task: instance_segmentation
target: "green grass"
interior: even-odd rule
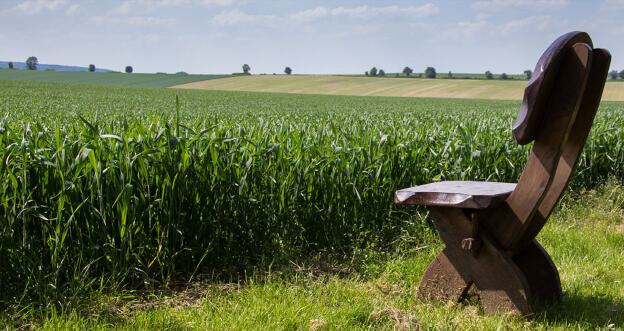
[[[19,70],[0,69],[0,79],[37,81],[46,82],[76,83],[85,84],[124,86],[159,87],[167,87],[181,84],[227,77],[232,77],[229,75],[196,75],[174,74],[163,74],[165,73],[152,74],[136,73],[128,74],[116,72],[80,72],[58,71],[41,71]]]
[[[419,280],[427,265],[442,248],[434,233],[428,232],[418,244],[402,238],[406,247],[383,255],[374,247],[355,252],[352,260],[332,266],[323,265],[322,261],[311,260],[310,264],[249,275],[237,282],[199,282],[187,285],[186,289],[163,292],[109,294],[88,300],[81,309],[42,313],[30,310],[30,314],[7,316],[4,320],[12,327],[28,325],[43,329],[256,329],[401,329],[514,330],[521,329],[542,330],[621,329],[624,325],[624,234],[624,187],[612,183],[599,187],[597,191],[584,191],[567,195],[537,238],[551,255],[560,273],[564,295],[561,302],[538,306],[533,316],[528,318],[506,315],[486,315],[477,298],[461,304],[415,301]]]
[[[520,103],[516,101],[325,96],[116,87],[0,80],[0,254],[0,308],[31,309],[74,309],[82,305],[82,298],[119,289],[155,289],[205,273],[220,281],[250,272],[306,261],[310,255],[321,253],[358,257],[357,252],[375,246],[383,253],[404,247],[401,237],[416,245],[430,239],[430,223],[417,216],[422,210],[393,205],[392,192],[396,189],[438,180],[466,180],[515,181],[521,173],[529,148],[514,145],[510,130]],[[603,102],[571,186],[592,188],[610,177],[624,179],[623,103]]]

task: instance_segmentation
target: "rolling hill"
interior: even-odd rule
[[[166,87],[199,81],[206,81],[218,78],[231,77],[230,75],[200,75],[178,74],[169,74],[159,73],[155,74],[137,73],[130,74],[115,72],[58,71],[26,70],[18,70],[0,69],[0,79],[41,81],[52,82],[74,83],[104,85],[127,86],[162,87]]]
[[[209,81],[199,81],[175,86],[171,88],[240,91],[292,93],[370,96],[430,97],[481,99],[521,100],[527,80],[521,80],[429,79],[409,78],[378,78],[358,76],[308,75],[252,75],[250,76],[241,76]],[[603,100],[610,101],[624,101],[624,81],[608,81],[603,96]]]

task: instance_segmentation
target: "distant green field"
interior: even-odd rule
[[[18,70],[0,69],[0,79],[23,80],[50,82],[74,83],[104,85],[127,86],[154,87],[168,87],[176,85],[208,80],[219,78],[230,77],[230,75],[198,75],[176,74],[169,74],[159,73],[155,74],[135,73],[130,74],[115,72],[81,72],[59,71],[40,71]]]

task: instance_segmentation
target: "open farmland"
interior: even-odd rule
[[[234,77],[219,80],[203,81],[174,86],[174,88],[240,91],[343,95],[366,96],[432,97],[437,98],[461,98],[480,99],[521,100],[527,80],[482,80],[448,79],[389,78],[352,76],[314,75],[297,75],[293,76],[277,75],[255,75]],[[610,101],[624,101],[624,82],[607,82],[603,96],[603,100]]]
[[[102,85],[125,86],[158,87],[166,87],[198,81],[205,81],[219,78],[232,77],[229,75],[201,75],[171,74],[159,73],[155,74],[137,73],[128,74],[117,72],[55,71],[14,70],[4,69],[0,69],[0,79],[38,81],[49,82],[73,83]]]
[[[49,302],[104,286],[161,282],[179,274],[237,272],[254,265],[296,260],[318,251],[344,252],[372,244],[389,248],[397,237],[409,235],[417,242],[431,230],[411,208],[392,205],[393,190],[434,180],[468,179],[513,182],[519,177],[529,149],[513,144],[510,129],[520,103],[516,101],[331,96],[112,87],[0,80],[0,143],[3,163],[0,167],[0,306],[33,301]],[[623,103],[603,102],[571,186],[592,188],[610,177],[624,179]]]

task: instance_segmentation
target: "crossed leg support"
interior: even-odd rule
[[[476,257],[469,251],[462,249],[461,241],[472,236],[472,226],[470,221],[460,208],[452,208],[430,207],[432,217],[446,247],[429,266],[424,274],[419,287],[419,297],[446,301],[459,302],[464,298],[470,286],[474,283],[479,291],[482,304],[488,313],[499,312],[515,312],[525,315],[531,313],[534,300],[557,300],[562,296],[558,273],[549,256],[535,240],[524,250],[512,257],[498,247],[484,232],[481,236],[482,245]]]

